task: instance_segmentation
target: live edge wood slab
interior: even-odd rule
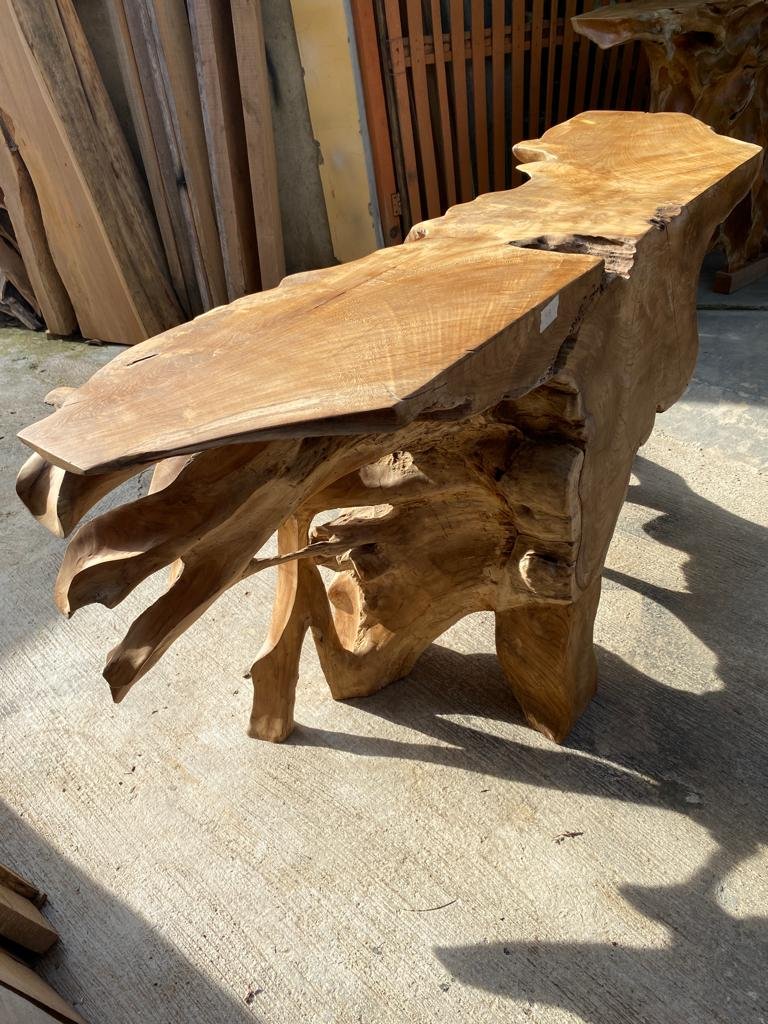
[[[574,28],[604,49],[635,40],[641,41],[648,57],[651,74],[651,102],[653,110],[691,113],[720,133],[765,147],[768,142],[768,0],[631,0],[620,5],[597,7],[572,19]],[[732,292],[768,272],[768,169],[764,168],[749,192],[722,225],[719,239],[726,254],[727,269],[716,274],[715,291]]]
[[[122,353],[77,391],[51,396],[61,408],[19,435],[35,451],[19,474],[18,493],[35,516],[57,535],[66,536],[101,496],[151,463],[157,463],[149,494],[80,525],[68,546],[56,585],[56,603],[66,615],[93,601],[112,608],[148,575],[170,565],[170,588],[133,623],[109,656],[104,674],[117,701],[228,587],[267,566],[280,565],[272,624],[251,671],[255,691],[250,734],[277,742],[291,733],[301,643],[310,629],[334,698],[362,697],[407,674],[426,647],[457,620],[478,610],[495,612],[498,656],[530,724],[556,741],[564,738],[594,692],[596,672],[591,640],[604,560],[627,485],[633,456],[652,429],[655,414],[677,400],[692,373],[698,347],[694,295],[699,267],[713,231],[750,188],[761,165],[759,147],[719,136],[686,114],[586,113],[515,149],[529,182],[511,191],[487,195],[413,228],[406,243],[346,265],[286,279],[277,289],[238,300]],[[278,556],[258,554],[276,530]],[[338,574],[327,590],[319,565]],[[315,516],[334,509],[343,511],[313,526]]]

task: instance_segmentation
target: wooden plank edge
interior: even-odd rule
[[[47,898],[46,894],[35,886],[25,878],[4,865],[0,863],[0,883],[32,902],[39,910],[45,903]]]
[[[730,294],[745,287],[768,274],[768,254],[761,256],[735,271],[723,270],[716,272],[713,284],[713,291],[720,294]]]
[[[4,950],[0,949],[0,985],[23,998],[63,1024],[87,1024],[84,1018],[79,1014],[45,981],[41,978],[29,967]]]

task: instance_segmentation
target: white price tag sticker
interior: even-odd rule
[[[558,314],[559,302],[559,295],[557,295],[541,310],[540,319],[540,332],[542,332],[554,322]]]

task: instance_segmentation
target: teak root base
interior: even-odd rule
[[[63,537],[104,494],[152,462],[157,463],[149,495],[104,513],[79,527],[69,544],[56,585],[56,603],[67,615],[93,601],[112,608],[151,573],[171,565],[170,587],[136,622],[109,655],[105,675],[118,702],[179,635],[228,588],[268,565],[280,567],[271,627],[251,671],[254,689],[251,735],[279,742],[292,732],[301,643],[311,630],[332,695],[339,699],[364,696],[407,674],[426,647],[462,616],[486,609],[496,614],[496,651],[530,725],[559,742],[595,692],[596,671],[592,635],[604,560],[627,485],[634,453],[653,428],[654,416],[680,397],[694,365],[697,347],[695,289],[699,267],[713,230],[751,186],[760,162],[758,147],[719,137],[687,115],[602,113],[584,114],[515,149],[531,181],[509,192],[486,196],[414,228],[407,243],[347,265],[287,280],[278,288],[218,309],[120,355],[77,391],[51,394],[58,411],[20,434],[36,450],[19,474],[18,493],[41,522]],[[278,555],[258,555],[276,530]],[[315,517],[335,508],[343,511],[313,527]],[[337,573],[327,590],[319,567]]]

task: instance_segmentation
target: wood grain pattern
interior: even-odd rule
[[[559,0],[551,0],[549,10],[549,26],[547,56],[546,89],[546,95],[544,117],[544,126],[545,130],[551,127],[555,119],[555,68],[557,52],[557,35]]]
[[[45,904],[47,895],[26,879],[1,863],[0,865],[0,884],[13,891],[33,903],[33,905],[39,909]]]
[[[145,27],[150,44],[157,91],[164,98],[163,109],[168,136],[172,137],[180,160],[186,211],[190,219],[189,227],[197,242],[195,249],[198,284],[204,308],[210,308],[228,301],[221,246],[216,219],[200,97],[198,87],[189,21],[184,0],[138,0],[145,5],[146,18]]]
[[[0,881],[0,936],[36,954],[42,954],[48,951],[58,939],[58,934],[41,913],[37,906],[29,899],[20,894],[15,888],[9,888]]]
[[[528,98],[529,96],[528,117],[529,134],[534,135],[545,128],[543,122],[541,106],[542,84],[543,73],[542,68],[542,58],[544,47],[544,0],[533,0],[530,34],[530,49]],[[596,102],[592,107],[598,107]]]
[[[597,112],[549,130],[541,144],[545,153],[552,146],[556,159],[543,163],[534,144],[520,146],[526,162],[532,154],[531,180],[519,188],[453,209],[443,218],[414,228],[409,243],[342,266],[288,279],[280,289],[244,298],[154,338],[140,349],[121,353],[64,403],[54,415],[21,432],[21,438],[49,460],[76,472],[94,473],[222,443],[312,432],[353,432],[398,425],[431,406],[464,404],[467,378],[477,364],[483,392],[491,388],[489,358],[495,343],[515,354],[516,368],[511,370],[505,354],[498,388],[525,387],[529,376],[542,374],[564,338],[571,311],[590,290],[600,261],[599,250],[581,255],[509,245],[509,241],[572,233],[585,237],[641,239],[651,233],[659,193],[685,207],[734,159],[755,163],[754,151],[725,141],[691,119]],[[524,343],[540,312],[558,294],[561,313],[532,350]],[[579,140],[586,136],[605,165],[600,179],[585,170]],[[122,405],[124,411],[107,426],[101,422],[101,403]],[[615,134],[625,120],[638,135],[632,145]],[[655,153],[663,145],[663,173],[644,151]],[[201,402],[198,381],[203,375],[210,386]],[[482,295],[490,291],[499,301],[486,303]],[[417,336],[419,360],[413,358]]]
[[[440,117],[442,162],[446,199],[449,206],[454,205],[457,200],[456,177],[454,162],[453,132],[444,49],[442,45],[435,46],[435,71]],[[431,7],[433,39],[443,40],[442,14],[439,0],[431,0]]]
[[[202,260],[181,158],[160,70],[160,61],[145,0],[129,3],[124,0],[111,0],[110,5],[127,96],[141,154],[173,281],[187,316],[198,315],[204,308],[200,285],[202,274]]]
[[[452,71],[453,89],[459,169],[460,197],[462,201],[469,201],[475,193],[470,146],[469,114],[468,109],[466,64],[464,60],[454,58],[451,63]],[[450,35],[452,52],[459,55],[464,53],[465,19],[463,0],[450,0]],[[419,218],[413,217],[414,222]]]
[[[530,251],[488,238],[485,244],[414,245],[378,252],[363,260],[307,276],[306,285],[288,280],[280,289],[236,301],[159,338],[136,359],[117,357],[99,376],[63,402],[56,431],[27,428],[22,438],[65,468],[91,473],[227,442],[306,433],[345,433],[391,428],[429,410],[483,401],[488,390],[500,394],[510,385],[507,359],[514,359],[515,387],[530,387],[555,356],[570,321],[598,276],[599,259],[588,255],[571,260],[558,253]],[[102,430],[95,421],[76,447],[66,425],[76,406],[81,431],[87,422],[89,389],[104,395],[112,389],[131,401],[122,403],[119,429]],[[542,308],[559,295],[559,318],[534,350],[526,349],[526,339],[536,331]],[[501,296],[497,303],[478,307],[478,298],[487,287]],[[198,373],[209,383],[206,401],[200,401]],[[179,360],[186,338],[193,342],[192,358]],[[423,319],[424,302],[436,304],[428,322]],[[184,424],[176,416],[181,402],[187,410]],[[414,360],[414,338],[419,336],[419,360]],[[455,386],[450,374],[460,368]],[[478,394],[465,394],[468,383]]]
[[[368,128],[377,187],[379,212],[386,245],[402,242],[403,234],[400,216],[395,213],[393,198],[398,191],[394,163],[378,39],[373,5],[367,0],[351,0],[351,5]],[[450,202],[455,203],[455,191]]]
[[[233,300],[258,289],[260,284],[256,230],[251,192],[244,169],[249,166],[232,22],[227,6],[210,0],[189,0],[188,9],[207,148],[228,300]]]
[[[34,513],[56,506],[45,494],[45,461],[95,482],[165,456],[191,455],[161,466],[150,494],[89,521],[72,536],[56,584],[56,603],[67,615],[90,602],[113,607],[154,571],[170,566],[170,588],[135,620],[123,641],[109,653],[105,674],[115,700],[121,700],[173,643],[227,588],[269,565],[279,565],[278,593],[270,635],[252,670],[254,693],[251,735],[281,741],[291,730],[300,645],[309,629],[334,698],[362,697],[407,674],[428,645],[462,616],[486,609],[496,613],[498,653],[514,695],[532,726],[556,741],[564,738],[594,692],[596,671],[591,639],[602,568],[638,446],[650,435],[655,415],[679,398],[694,367],[697,345],[695,290],[699,267],[714,228],[749,189],[761,163],[758,147],[719,136],[687,115],[594,112],[575,118],[514,151],[530,181],[512,192],[485,196],[415,228],[405,244],[345,266],[289,279],[277,290],[238,301],[120,356],[63,401],[57,413],[19,435],[42,455],[20,491]],[[119,425],[103,422],[118,388],[123,398]],[[279,558],[259,558],[260,547],[278,531]],[[343,511],[309,530],[313,516],[334,508]],[[337,574],[327,591],[318,565]],[[201,403],[199,381],[213,382]]]
[[[481,193],[488,191],[490,187],[487,118],[486,80],[485,21],[485,0],[471,0],[471,55],[472,87],[474,122],[474,149],[477,180],[477,191]]]
[[[572,24],[572,20],[577,8],[577,0],[565,0],[565,10],[561,56],[559,96],[557,110],[557,120],[561,122],[566,115],[570,104],[571,79],[572,73],[574,49],[574,30]]]
[[[525,102],[525,55],[524,51],[525,33],[525,12],[523,6],[519,4],[513,4],[512,13],[512,98],[511,125],[512,141],[516,143],[521,141],[524,136]],[[517,185],[524,179],[516,168],[512,176],[512,185]]]
[[[30,5],[13,0],[2,0],[0,46],[0,109],[34,185],[53,262],[71,300],[82,332],[86,337],[133,344],[183,318],[170,282],[162,249],[133,161],[70,0],[46,0]]]
[[[640,41],[651,68],[651,106],[656,111],[682,111],[692,114],[721,133],[766,147],[768,136],[768,7],[764,0],[672,0],[634,0],[617,6],[584,13],[573,20],[574,29],[604,48]],[[731,274],[768,253],[768,173],[757,177],[750,194],[726,222],[719,233]],[[627,103],[631,83],[622,77],[619,102]]]
[[[32,180],[19,152],[9,126],[0,114],[0,203],[8,212],[17,245],[33,290],[35,299],[49,331],[65,337],[77,331],[77,323],[72,304],[53,260],[45,231],[40,207]]]
[[[240,88],[242,98],[253,208],[258,242],[258,253],[262,287],[266,289],[276,286],[285,274],[285,259],[278,189],[277,163],[272,123],[270,90],[260,0],[233,0],[231,7],[234,28]]]
[[[41,978],[30,968],[0,948],[0,985],[11,991],[16,993],[43,1010],[53,1019],[68,1024],[86,1024],[85,1020]]]
[[[178,176],[173,174],[171,148],[160,110],[160,104],[152,74],[149,54],[142,19],[143,3],[126,4],[124,0],[108,0],[108,9],[123,84],[159,230],[174,289],[187,318],[203,312],[178,189]]]
[[[407,0],[408,23],[411,46],[411,77],[416,115],[419,144],[420,164],[425,186],[428,216],[439,216],[441,209],[440,194],[435,153],[425,60],[423,18],[422,20],[421,0]]]
[[[385,7],[388,40],[397,108],[403,164],[407,190],[407,198],[411,220],[420,220],[422,215],[422,205],[418,164],[411,112],[406,66],[404,59],[401,16],[397,0],[387,0]]]
[[[504,43],[505,25],[503,0],[493,0],[491,11],[492,66],[492,99],[493,155],[493,185],[495,190],[501,190],[506,185],[506,128],[507,122],[505,106],[505,48]]]

